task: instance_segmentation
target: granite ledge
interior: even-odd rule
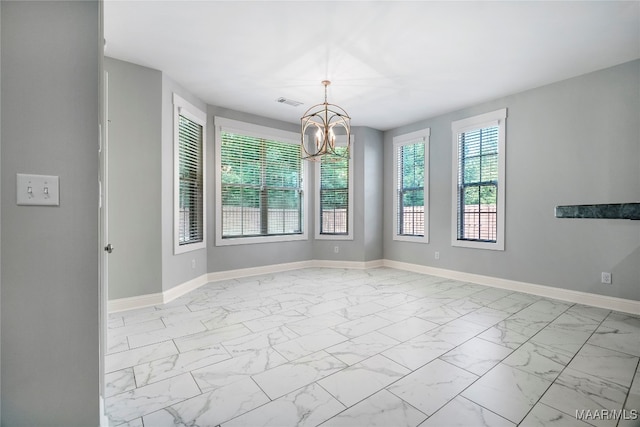
[[[555,206],[555,218],[587,218],[610,219],[621,219],[640,220],[640,202],[632,203],[604,204],[576,205]]]

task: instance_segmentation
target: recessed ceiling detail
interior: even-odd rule
[[[347,106],[354,126],[366,126],[383,131],[630,61],[640,58],[640,1],[286,1],[194,1],[172,0],[154,1],[106,0],[104,4],[106,56],[162,71],[192,94],[208,104],[296,124],[300,119],[299,108],[274,108],[273,100],[290,97],[307,105],[315,105],[318,95],[318,81],[328,79],[334,82],[328,93],[333,103]]]

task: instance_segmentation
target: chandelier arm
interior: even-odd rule
[[[326,80],[321,82],[324,85],[325,97],[323,104],[316,104],[307,110],[301,119],[301,144],[304,155],[303,159],[313,161],[318,161],[322,159],[329,161],[342,159],[350,157],[350,118],[344,109],[334,104],[329,104],[327,97],[327,88],[331,81]],[[344,154],[339,153],[336,148],[336,135],[333,129],[337,126],[343,128],[347,138],[346,147]],[[310,140],[304,141],[307,131],[312,132],[310,128],[316,128],[314,145]],[[310,151],[311,147],[314,147],[315,151]]]

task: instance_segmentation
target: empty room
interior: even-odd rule
[[[1,426],[346,426],[593,426],[640,427],[640,1],[148,1],[96,1],[3,1],[0,5],[1,81],[0,366]]]

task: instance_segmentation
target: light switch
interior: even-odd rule
[[[17,205],[32,205],[59,206],[59,176],[51,176],[27,174],[22,174],[18,173],[16,181],[17,183]]]

